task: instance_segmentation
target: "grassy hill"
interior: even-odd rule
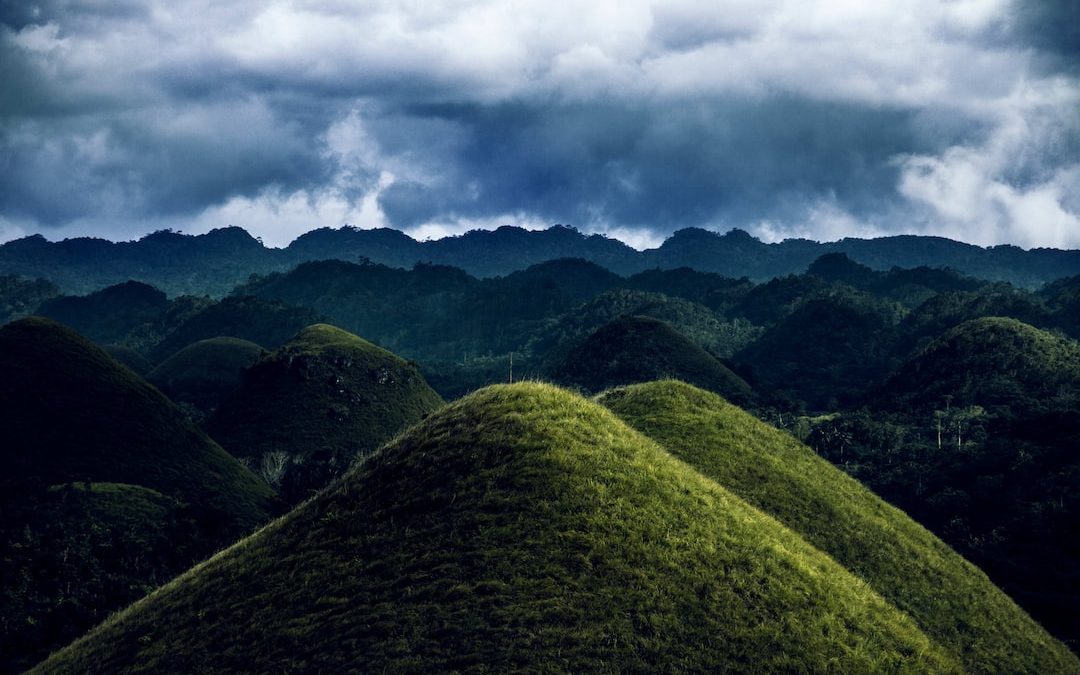
[[[160,392],[73,331],[47,319],[32,317],[0,326],[0,428],[5,429],[4,443],[0,447],[0,460],[5,468],[0,483],[24,484],[29,481],[47,485],[76,481],[107,481],[141,485],[182,501],[216,509],[243,529],[265,520],[273,497],[267,488],[187,420]]]
[[[851,571],[912,618],[933,639],[950,650],[969,672],[1080,672],[1080,662],[989,581],[984,574],[919,525],[787,434],[775,429],[712,394],[679,382],[666,381],[616,389],[601,395],[598,400],[639,431],[651,437],[688,464],[799,533]]]
[[[127,281],[84,296],[61,296],[45,301],[34,313],[57,321],[72,328],[84,336],[100,344],[123,342],[127,336],[141,326],[154,320],[168,308],[169,302],[165,293],[147,284],[134,281]]]
[[[199,341],[187,346],[168,358],[149,373],[146,378],[176,403],[190,406],[203,415],[211,413],[240,383],[243,372],[266,354],[262,347],[250,341],[229,337],[218,337]]]
[[[309,327],[248,370],[240,386],[226,399],[206,423],[207,432],[237,457],[244,458],[290,501],[298,501],[345,470],[355,457],[373,451],[397,433],[443,404],[441,398],[429,387],[414,365],[346,331],[322,323]]]
[[[683,380],[738,401],[747,401],[752,395],[749,385],[718,360],[665,322],[647,317],[628,316],[618,318],[599,329],[552,369],[552,377],[558,382],[577,386],[589,392],[597,392],[614,386],[650,381],[668,377]]]
[[[960,672],[960,665],[901,612],[797,534],[675,458],[598,405],[549,385],[522,384],[488,387],[440,410],[360,465],[329,490],[114,617],[45,662],[37,672],[363,671],[456,671],[496,669],[529,671]]]
[[[111,357],[137,374],[144,377],[154,368],[154,365],[145,357],[137,351],[124,345],[108,344],[101,346]]]
[[[232,542],[269,518],[277,500],[270,489],[193,425],[160,392],[72,330],[46,319],[28,317],[0,327],[0,427],[5,431],[0,454],[0,576],[4,581],[0,601],[0,672],[29,666],[116,610],[218,548]]]
[[[947,404],[955,407],[977,405],[985,407],[1008,406],[1015,411],[1057,407],[1063,401],[1077,401],[1080,397],[1080,344],[1039,329],[1015,319],[1000,317],[985,317],[965,322],[947,332],[901,366],[882,387],[879,396],[892,406],[945,408]]]
[[[197,341],[222,336],[230,336],[250,341],[270,349],[276,348],[288,340],[304,327],[320,321],[321,317],[310,309],[289,305],[282,302],[245,296],[229,296],[196,312],[185,320],[154,346],[150,353],[151,359],[159,363],[183,348]]]

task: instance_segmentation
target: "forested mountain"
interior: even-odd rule
[[[910,235],[872,239],[851,239],[822,243],[797,238],[769,245],[738,229],[722,234],[694,228],[677,231],[655,249],[637,251],[615,239],[581,233],[574,228],[557,225],[545,230],[530,231],[511,226],[420,242],[391,229],[322,228],[304,234],[284,249],[267,248],[240,228],[230,227],[191,237],[163,230],[129,243],[84,238],[50,242],[38,235],[0,244],[0,274],[49,279],[67,293],[83,294],[131,279],[156,286],[171,295],[200,294],[220,296],[251,275],[284,270],[306,261],[334,259],[356,262],[366,260],[406,270],[421,262],[458,267],[476,277],[502,276],[557,258],[582,258],[624,276],[652,269],[674,269],[683,267],[757,281],[804,272],[813,261],[828,253],[841,253],[874,270],[927,267],[950,268],[970,276],[1032,288],[1059,278],[1080,274],[1080,251],[1048,249],[1025,250],[1012,246],[979,247],[942,238]]]

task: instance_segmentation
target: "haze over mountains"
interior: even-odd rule
[[[591,261],[625,276],[653,268],[668,269],[683,267],[760,281],[804,271],[819,256],[836,251],[874,269],[946,267],[977,277],[1034,287],[1061,277],[1080,274],[1080,251],[1051,249],[1024,250],[1009,244],[985,248],[937,237],[907,235],[872,239],[844,239],[826,244],[798,238],[768,245],[737,229],[724,234],[693,228],[676,231],[658,248],[638,252],[620,241],[562,226],[533,231],[507,226],[492,231],[476,230],[463,235],[421,242],[393,229],[320,228],[304,234],[283,249],[267,248],[240,228],[228,227],[197,237],[162,231],[128,243],[86,238],[49,242],[39,234],[0,245],[0,274],[49,279],[67,293],[84,293],[132,279],[152,284],[171,295],[190,293],[220,296],[253,273],[281,271],[308,260],[338,259],[354,262],[364,259],[394,267],[410,268],[419,261],[454,266],[478,277],[505,275],[554,258],[579,258]]]

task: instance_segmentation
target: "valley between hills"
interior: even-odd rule
[[[743,233],[678,232],[660,248],[639,252],[607,238],[558,227],[536,233],[510,228],[421,243],[393,231],[315,230],[284,249],[268,249],[235,228],[194,237],[162,232],[130,243],[29,238],[0,246],[0,580],[0,672],[861,672],[1080,673],[1080,494],[1080,260],[1073,251],[979,248],[932,237],[763,244]]]

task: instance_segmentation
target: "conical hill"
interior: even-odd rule
[[[922,527],[790,436],[760,421],[717,396],[680,382],[665,381],[613,389],[597,399],[636,429],[655,440],[680,459],[802,535],[810,543],[823,550],[915,620],[930,637],[952,651],[969,672],[1080,672],[1080,661],[1038,625],[979,570]]]
[[[247,461],[290,501],[297,502],[344,471],[355,457],[371,452],[398,433],[443,404],[441,398],[431,389],[413,364],[346,331],[324,324],[316,324],[301,331],[296,337],[251,367],[245,374],[240,386],[225,400],[207,422],[207,432],[232,454]]]
[[[209,671],[378,672],[519,671],[959,672],[959,663],[922,633],[908,617],[798,535],[675,458],[598,405],[552,386],[529,383],[488,387],[438,411],[294,511],[119,614],[49,659],[39,672],[204,672]]]
[[[0,327],[0,427],[6,431],[0,454],[5,468],[0,483],[22,486],[33,483],[45,486],[77,481],[126,483],[146,487],[178,500],[220,512],[233,526],[242,530],[263,522],[269,516],[274,495],[260,480],[185,419],[182,413],[162,394],[96,346],[69,329],[47,319],[29,317]]]
[[[622,316],[603,326],[570,352],[553,371],[553,377],[560,382],[577,386],[594,393],[614,386],[644,382],[670,377],[690,382],[734,400],[745,401],[752,397],[749,385],[717,359],[665,322],[648,317],[636,316]]]
[[[260,359],[265,353],[262,347],[250,341],[229,337],[217,337],[198,341],[184,348],[161,363],[147,375],[147,379],[178,404],[190,406],[198,413],[207,414],[213,411],[227,395],[239,386],[244,371]]]

